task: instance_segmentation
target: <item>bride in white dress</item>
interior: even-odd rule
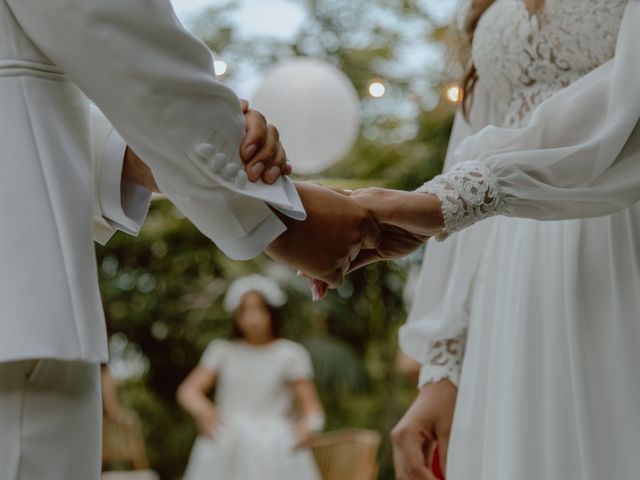
[[[472,61],[478,71],[468,125],[459,113],[454,128],[444,173],[419,190],[436,195],[442,208],[440,241],[428,245],[416,302],[400,336],[402,350],[422,363],[420,395],[393,432],[397,479],[430,479],[423,452],[437,442],[446,465],[447,480],[630,480],[640,478],[640,308],[640,205],[640,129],[640,0],[471,0],[468,29],[473,32]],[[377,221],[429,236],[428,216],[410,203],[420,194],[371,189],[351,194],[371,208]],[[354,266],[386,256],[383,251],[354,261]],[[470,227],[475,222],[501,214]]]

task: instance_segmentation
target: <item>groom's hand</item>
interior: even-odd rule
[[[245,134],[240,149],[240,155],[245,165],[245,169],[250,180],[254,182],[261,178],[267,183],[272,184],[281,174],[288,175],[292,170],[291,165],[287,163],[285,151],[279,139],[279,133],[273,125],[269,125],[264,117],[260,112],[250,109],[247,100],[242,100],[241,105],[246,121]],[[122,175],[122,180],[137,184],[155,193],[161,192],[150,169],[133,150],[127,147],[125,152]]]
[[[334,289],[342,283],[344,274],[350,269],[351,261],[357,257],[362,249],[373,249],[378,245],[380,238],[380,230],[369,212],[349,197],[322,186],[309,183],[297,183],[296,187],[307,213],[307,219],[303,221],[296,221],[278,213],[288,229],[266,249],[266,253],[276,260],[301,271],[307,275],[324,282]]]
[[[287,156],[284,148],[280,141],[279,133],[276,127],[268,123],[265,117],[260,112],[250,109],[247,100],[241,100],[241,106],[246,119],[245,135],[240,148],[240,155],[245,165],[245,171],[252,182],[262,179],[266,184],[272,184],[282,175],[289,175],[292,171],[292,167],[287,161]]]

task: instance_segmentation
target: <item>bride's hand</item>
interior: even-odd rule
[[[397,480],[437,480],[430,467],[430,457],[437,444],[441,468],[445,472],[449,438],[457,394],[457,389],[448,379],[434,384],[428,384],[423,387],[413,403],[403,417],[392,431],[393,454],[395,471]]]
[[[374,219],[378,224],[382,233],[380,245],[374,249],[363,249],[355,260],[351,262],[350,272],[370,263],[382,260],[387,260],[401,258],[413,252],[426,242],[428,238],[442,230],[443,224],[441,204],[438,198],[431,194],[374,188],[353,191],[350,196],[358,203],[369,211]]]
[[[433,194],[378,188],[366,188],[351,192],[350,196],[356,200],[359,204],[368,209],[378,224],[390,225],[406,231],[414,235],[426,238],[436,235],[444,228],[444,221],[442,213],[442,205],[439,199]]]

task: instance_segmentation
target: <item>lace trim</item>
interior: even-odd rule
[[[454,338],[435,342],[421,370],[418,387],[420,388],[426,384],[435,383],[448,378],[457,388],[459,382],[466,341],[466,331]]]
[[[496,215],[505,209],[505,204],[494,176],[488,168],[483,163],[475,161],[458,163],[448,172],[436,177],[422,186],[417,191],[436,195],[442,203],[442,210],[444,221],[444,230],[435,236],[437,240],[444,240],[450,235],[467,227],[484,218]]]

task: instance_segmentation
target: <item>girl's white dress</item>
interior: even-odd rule
[[[421,384],[448,377],[460,386],[448,456],[447,480],[632,480],[640,478],[640,205],[640,131],[640,0],[547,0],[538,15],[530,15],[522,0],[497,0],[480,20],[471,51],[480,76],[470,126],[457,116],[445,172],[421,189],[436,194],[443,200],[447,240],[428,244],[416,302],[400,336],[403,349],[422,363]],[[500,216],[471,225],[495,214]]]
[[[201,359],[201,365],[217,373],[215,403],[223,418],[222,423],[216,430],[214,439],[200,436],[196,439],[185,474],[185,480],[280,480],[286,479],[315,480],[320,479],[312,453],[308,449],[294,450],[295,441],[292,422],[290,418],[294,398],[289,384],[298,380],[310,380],[314,374],[308,353],[302,346],[291,341],[280,339],[264,346],[252,346],[242,341],[215,340],[208,346]]]

